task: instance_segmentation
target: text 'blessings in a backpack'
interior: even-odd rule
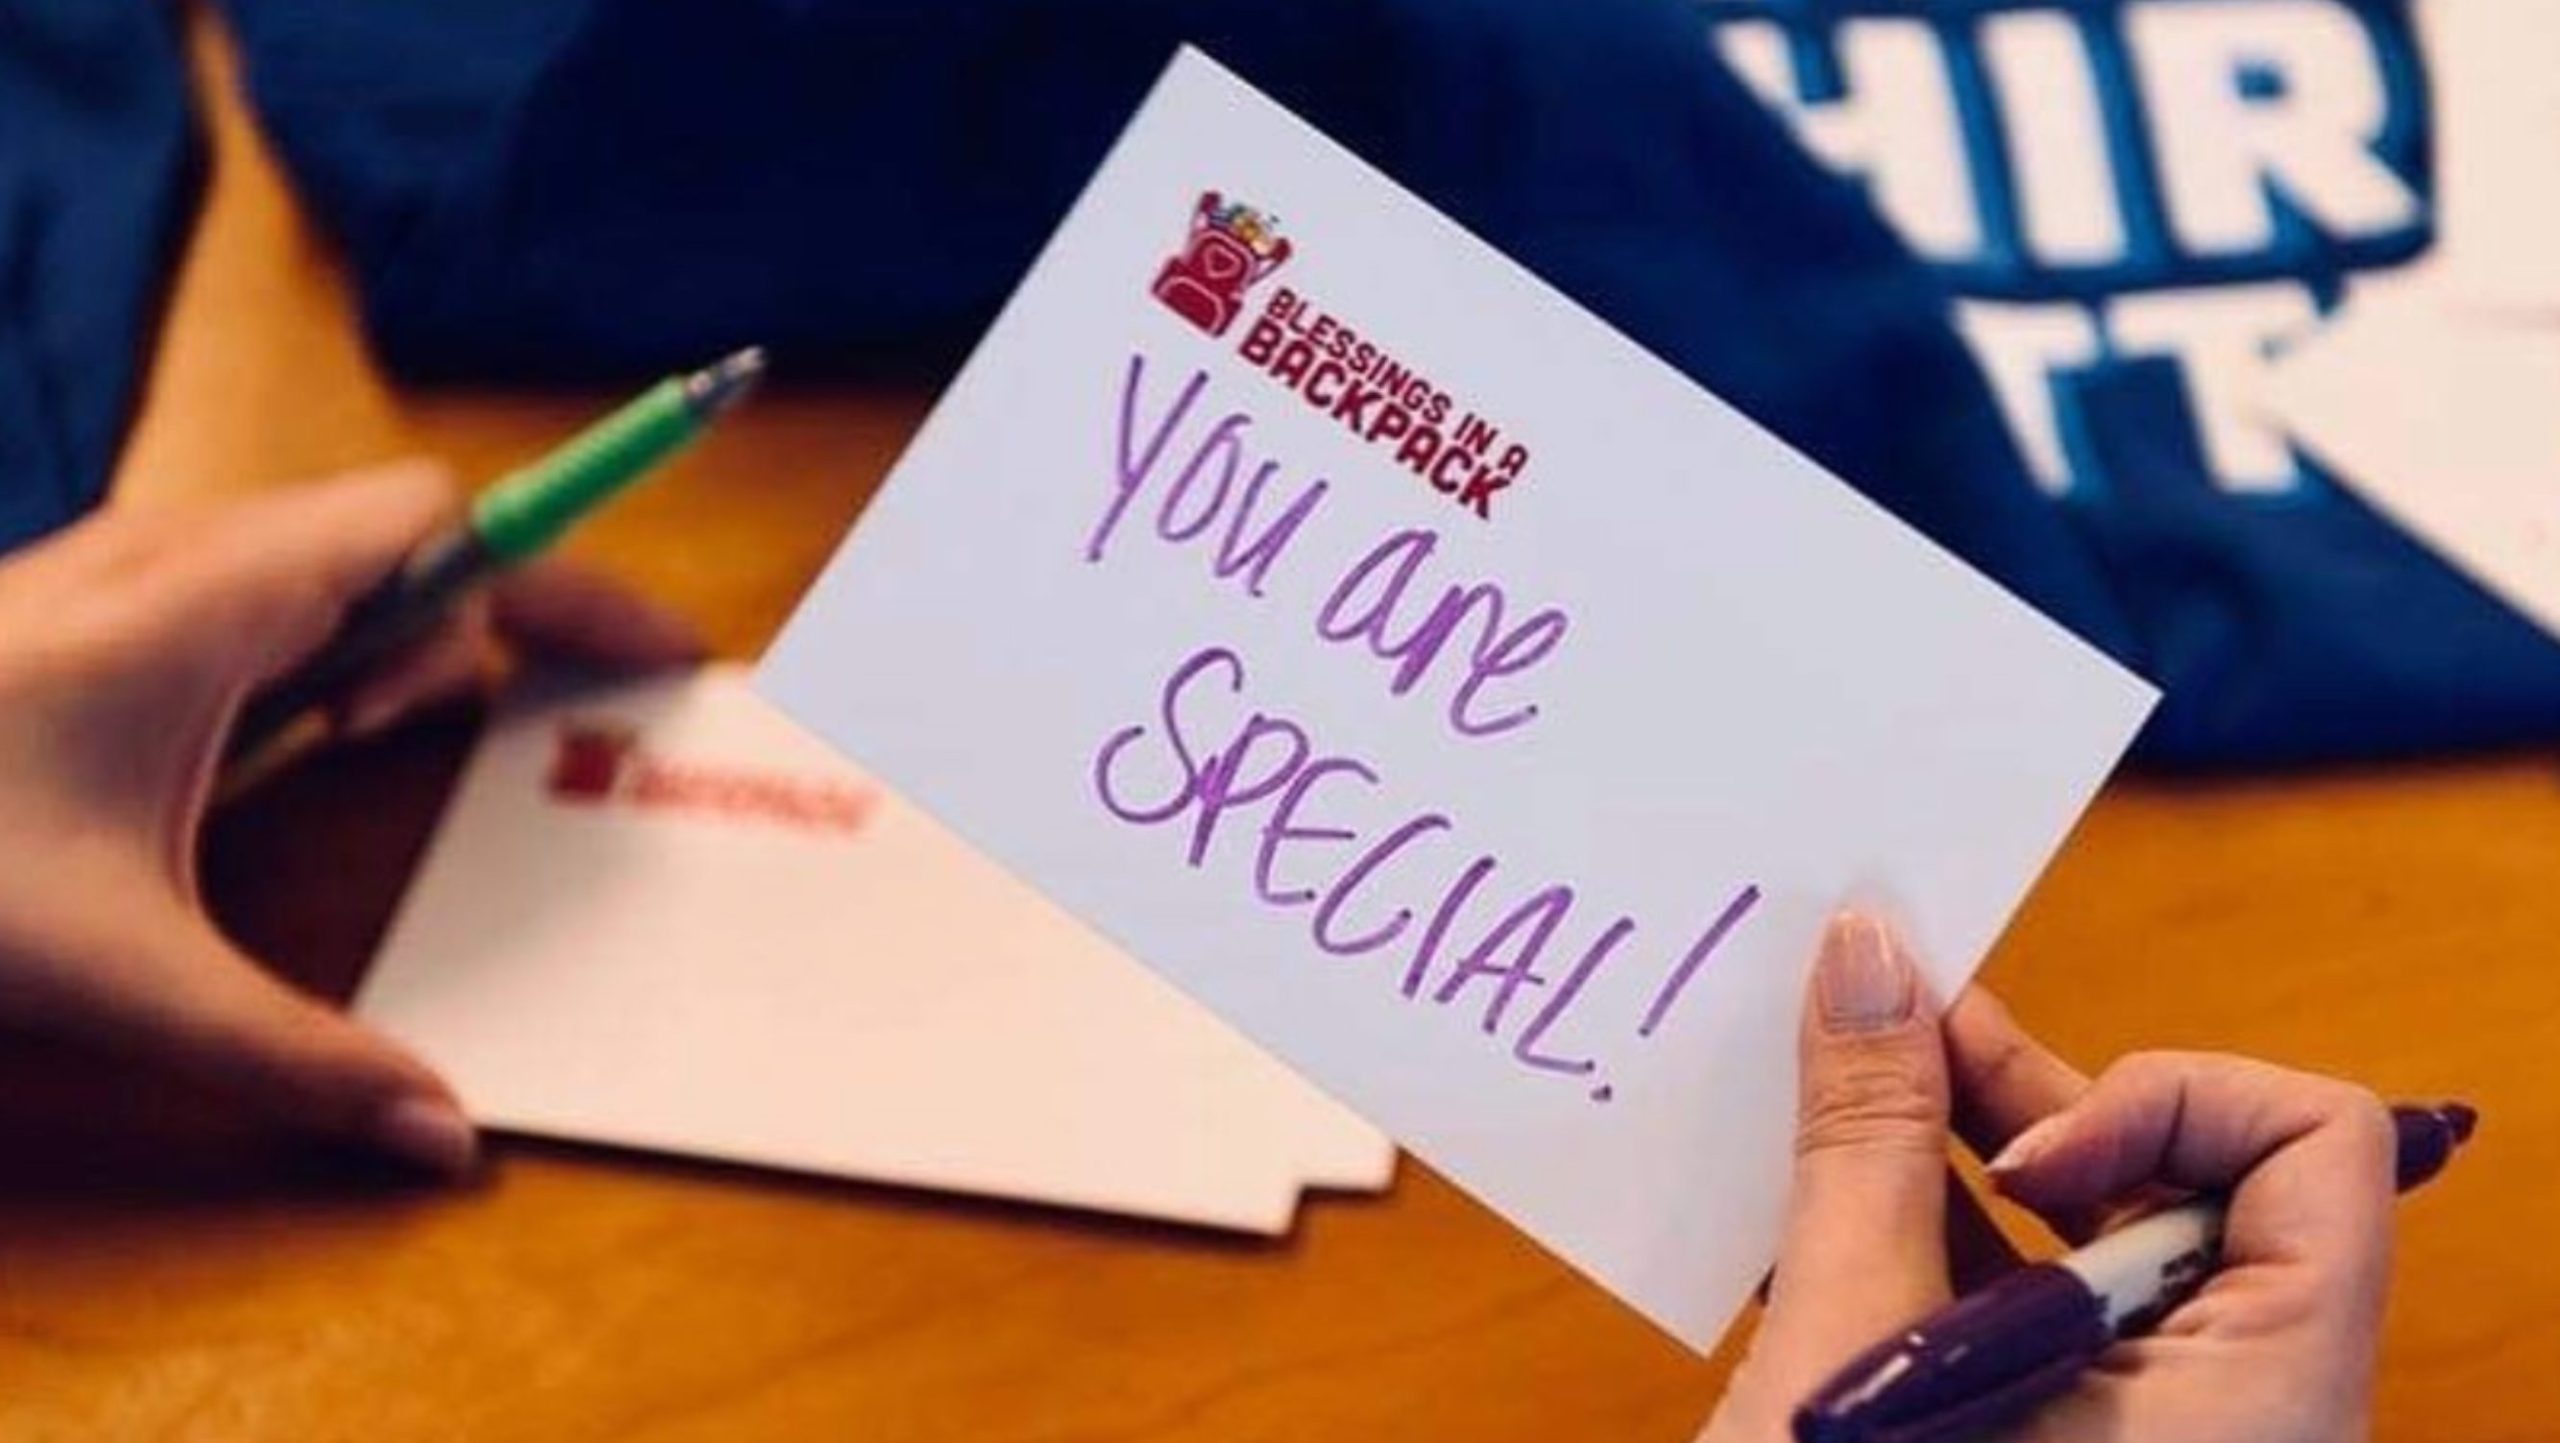
[[[1304,912],[1311,944],[1332,966],[1368,962],[1405,1000],[1469,1020],[1526,1069],[1577,1079],[1595,1102],[1614,1096],[1603,1055],[1611,1040],[1573,1022],[1594,995],[1644,988],[1632,1033],[1651,1038],[1705,963],[1760,901],[1756,883],[1715,897],[1677,935],[1649,934],[1632,916],[1606,914],[1576,880],[1517,877],[1481,838],[1471,840],[1454,807],[1394,803],[1391,781],[1340,738],[1320,737],[1271,698],[1256,699],[1250,657],[1213,643],[1176,660],[1146,716],[1112,732],[1094,753],[1091,780],[1099,805],[1126,825],[1166,829],[1189,868],[1228,873],[1265,907]],[[1494,580],[1432,580],[1439,535],[1428,528],[1398,529],[1334,557],[1299,553],[1332,483],[1286,476],[1283,462],[1255,454],[1252,416],[1209,403],[1205,370],[1173,386],[1151,378],[1146,356],[1133,355],[1120,384],[1115,464],[1084,557],[1101,566],[1130,546],[1184,547],[1203,558],[1206,585],[1236,588],[1255,605],[1274,605],[1266,585],[1279,566],[1331,568],[1310,626],[1352,666],[1373,667],[1388,696],[1438,710],[1452,746],[1497,747],[1537,726],[1539,667],[1568,642],[1571,624],[1563,608],[1517,606]],[[1347,825],[1344,813],[1382,808],[1404,819],[1384,828]]]

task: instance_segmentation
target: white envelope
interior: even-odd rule
[[[1270,1234],[1289,1227],[1302,1186],[1376,1190],[1390,1177],[1394,1151],[1384,1137],[775,713],[728,667],[684,679],[534,695],[511,706],[491,725],[356,1004],[443,1069],[477,1116],[498,1128]]]
[[[1169,70],[765,661],[761,691],[1681,1338],[1705,1347],[1767,1266],[1783,1210],[1803,976],[1825,915],[1860,895],[1902,917],[1942,997],[1960,987],[2149,710],[2151,691],[1202,56],[1186,51]]]
[[[2428,0],[2414,8],[2426,48],[2437,106],[2438,242],[2424,263],[2442,274],[2433,291],[2451,309],[2490,316],[2529,317],[2560,327],[2560,7],[2541,0]]]

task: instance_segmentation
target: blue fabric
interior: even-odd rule
[[[2284,193],[2265,254],[2193,262],[2164,228],[2120,14],[2145,0],[2042,0],[2084,28],[2128,222],[2123,255],[2098,266],[2043,265],[2000,232],[1971,253],[1918,259],[1863,185],[1816,162],[1782,113],[1859,99],[1868,74],[1843,61],[1849,28],[1880,15],[1909,17],[1944,47],[1979,211],[2015,231],[2022,200],[2001,169],[1997,109],[1965,98],[1986,82],[1973,28],[1926,0],[387,0],[230,0],[257,100],[308,198],[348,246],[377,348],[409,377],[521,381],[626,380],[761,339],[797,374],[942,371],[981,330],[1178,40],[1190,38],[1658,353],[2168,691],[2143,754],[2182,766],[2336,758],[2543,739],[2560,723],[2560,650],[2409,542],[2300,458],[2278,492],[2252,493],[2210,473],[2176,364],[2114,351],[2048,378],[2069,475],[2057,488],[1951,320],[1950,296],[2090,308],[2164,285],[2297,284],[2325,309],[2359,269],[2404,264],[2431,242],[2425,219],[2338,240]],[[2374,155],[2416,191],[2430,184],[2421,75],[2400,0],[2329,0],[2374,47],[2390,124]],[[1782,30],[1788,74],[1778,91],[1757,92],[1709,46],[1709,23]],[[2282,105],[2296,79],[2253,51],[2232,81],[2249,104]]]
[[[96,502],[108,481],[132,404],[148,334],[156,323],[177,243],[197,189],[199,170],[174,7],[100,4],[92,0],[13,0],[0,14],[0,551],[53,529]]]

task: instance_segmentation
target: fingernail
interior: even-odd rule
[[[1836,916],[1825,933],[1818,962],[1818,990],[1824,1026],[1832,1032],[1865,1033],[1887,1030],[1908,1021],[1914,1013],[1916,980],[1880,921],[1854,914]]]
[[[2000,1152],[1984,1164],[1986,1172],[1996,1181],[2003,1180],[2024,1169],[2049,1148],[2061,1120],[2058,1114],[2040,1120],[2014,1136]]]
[[[383,1151],[438,1175],[455,1179],[470,1172],[478,1152],[476,1132],[471,1123],[450,1103],[435,1098],[412,1096],[394,1101],[376,1117],[372,1130],[373,1140]]]

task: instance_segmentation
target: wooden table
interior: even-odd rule
[[[1705,1414],[1729,1360],[1694,1361],[1417,1165],[1385,1200],[1319,1201],[1289,1242],[1254,1244],[922,1195],[528,1143],[501,1144],[486,1184],[459,1194],[421,1193],[305,1155],[173,1091],[19,1049],[0,1077],[0,1439],[48,1440],[646,1440],[1144,1440],[1682,1440]],[[2380,1412],[2383,1439],[2550,1440],[2560,1426],[2560,1259],[2530,1226],[2560,1215],[2560,773],[2541,757],[2275,782],[2119,786],[2074,838],[1988,971],[2026,1019],[2086,1063],[2141,1045],[2228,1047],[2358,1076],[2385,1092],[2471,1097],[2488,1119],[2472,1156],[2408,1210]],[[401,453],[432,452],[481,477],[566,431],[598,398],[404,394],[386,386],[361,350],[342,277],[293,209],[236,104],[216,104],[217,178],[119,485],[126,497],[229,496]],[[785,612],[923,411],[920,396],[784,394],[764,401],[576,545],[691,611],[729,652],[752,655]],[[211,885],[236,932],[294,976],[343,992],[368,956],[470,736],[465,716],[331,758],[219,822],[209,848]],[[228,65],[205,35],[208,75],[227,98]]]

